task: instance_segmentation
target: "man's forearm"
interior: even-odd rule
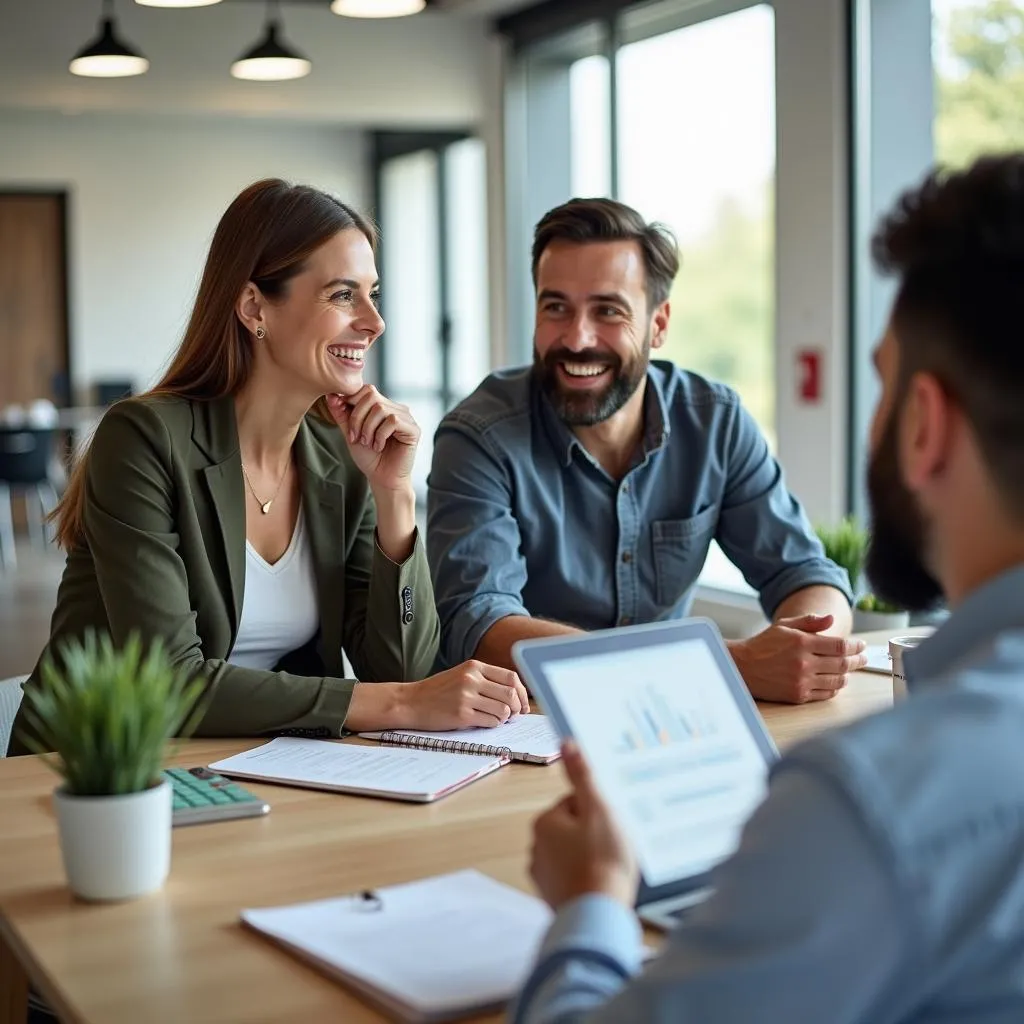
[[[511,654],[512,646],[519,640],[575,634],[581,631],[572,626],[527,616],[507,616],[496,623],[484,634],[473,655],[476,659],[485,663],[509,669],[515,669]]]
[[[832,615],[834,621],[829,629],[822,631],[825,635],[848,636],[852,629],[852,613],[846,597],[839,589],[825,585],[812,585],[795,592],[785,599],[776,610],[774,621],[810,614],[819,615]]]

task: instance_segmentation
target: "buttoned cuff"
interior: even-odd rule
[[[414,543],[409,555],[403,562],[399,563],[391,559],[383,550],[379,542],[378,533],[376,527],[374,530],[374,540],[375,552],[387,562],[391,565],[399,569],[408,564],[413,558],[420,544],[420,538],[418,526],[414,528]]]
[[[375,540],[374,563],[372,569],[375,587],[380,587],[389,593],[397,593],[399,602],[398,619],[403,626],[411,626],[419,613],[431,611],[433,601],[433,595],[430,587],[421,585],[423,580],[429,579],[429,572],[426,567],[426,558],[420,534],[417,527],[412,551],[407,559],[399,564],[390,559]]]
[[[599,894],[588,894],[572,901],[561,908],[547,934],[541,948],[540,959],[544,960],[558,953],[570,950],[582,950],[602,954],[621,966],[628,975],[635,974],[640,968],[643,956],[642,931],[635,913],[610,897]]]
[[[335,739],[344,735],[344,723],[348,713],[356,681],[329,677],[322,680],[320,691],[316,703],[310,713],[304,717],[304,725],[300,728],[281,731],[282,735],[318,736],[325,732]]]

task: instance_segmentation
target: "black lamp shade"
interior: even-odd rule
[[[302,77],[310,72],[312,66],[308,58],[283,44],[278,37],[279,24],[275,21],[269,21],[264,37],[248,50],[244,52],[232,66],[231,72],[235,77],[259,80],[277,80]]]
[[[68,68],[75,74],[99,77],[120,77],[144,73],[149,67],[149,61],[117,36],[113,18],[105,17],[101,19],[99,35],[74,55]]]

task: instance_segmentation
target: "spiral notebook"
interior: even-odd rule
[[[425,803],[439,799],[508,764],[508,758],[496,755],[458,756],[427,750],[376,749],[371,746],[292,737],[278,737],[267,743],[211,764],[210,768],[226,776],[350,794]]]
[[[358,734],[363,738],[408,748],[498,757],[515,761],[549,765],[560,757],[561,740],[545,715],[528,714],[518,716],[495,728],[478,728],[449,732],[393,730]]]
[[[398,1020],[416,1022],[444,1021],[500,1009],[521,988],[552,916],[544,902],[471,869],[348,896],[284,906],[242,910],[241,921],[324,973],[350,986],[366,999]]]

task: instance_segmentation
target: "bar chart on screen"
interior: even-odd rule
[[[633,841],[646,880],[652,885],[708,869],[734,850],[744,822],[765,795],[768,766],[712,654],[703,642],[683,642],[649,648],[555,662],[546,669],[571,730],[589,761],[599,787]]]
[[[625,703],[626,721],[617,749],[624,753],[655,748],[689,744],[696,740],[713,738],[718,732],[716,721],[699,701],[681,707],[670,702],[657,684],[648,684],[638,688],[639,692],[632,691]]]

